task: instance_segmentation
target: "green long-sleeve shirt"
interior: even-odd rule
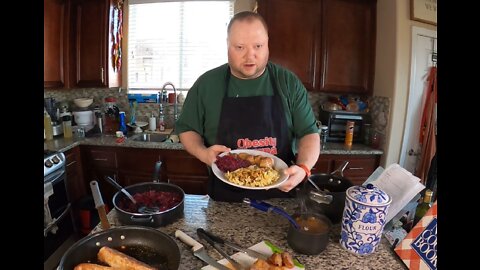
[[[185,100],[180,117],[176,123],[175,129],[177,134],[188,131],[194,131],[201,135],[207,145],[211,145],[215,144],[223,99],[225,93],[226,85],[225,77],[227,73],[228,63],[206,72],[200,76],[189,91]],[[315,117],[308,99],[307,91],[296,75],[279,65],[269,62],[267,67],[271,68],[282,101],[289,130],[289,134],[290,138],[298,139],[308,134],[314,133],[318,133]],[[273,89],[270,82],[269,72],[265,71],[260,77],[250,80],[239,79],[232,75],[228,87],[228,97],[234,97],[260,96],[262,95],[273,96]],[[296,152],[295,142],[292,151]]]

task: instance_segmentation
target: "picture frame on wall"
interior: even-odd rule
[[[410,0],[410,6],[411,20],[413,20],[429,24],[431,24],[436,26],[437,24],[437,0]]]

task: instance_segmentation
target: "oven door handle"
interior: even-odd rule
[[[48,224],[47,228],[44,229],[44,237],[46,237],[49,232],[53,229],[55,225],[63,219],[69,212],[70,214],[71,204],[72,203],[68,203],[65,210],[64,210],[58,218],[54,218],[54,220],[50,223]]]
[[[49,175],[48,175],[46,179],[44,179],[44,183],[48,183],[51,182],[53,184],[59,180],[60,178],[64,176],[65,172],[65,170],[63,169],[59,169],[61,170],[58,170]]]

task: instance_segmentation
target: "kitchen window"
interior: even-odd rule
[[[208,70],[214,68],[227,62],[227,26],[233,14],[234,1],[223,0],[213,1],[129,0],[128,29],[128,88],[130,93],[149,93],[157,92],[165,82],[172,82],[178,90],[188,90],[199,76]]]

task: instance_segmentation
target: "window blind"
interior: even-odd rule
[[[133,91],[158,90],[167,81],[171,82],[179,89],[189,89],[200,75],[211,69],[227,62],[227,25],[233,14],[234,1],[164,1],[155,3],[136,1],[130,1],[128,24],[128,85],[129,91]]]

